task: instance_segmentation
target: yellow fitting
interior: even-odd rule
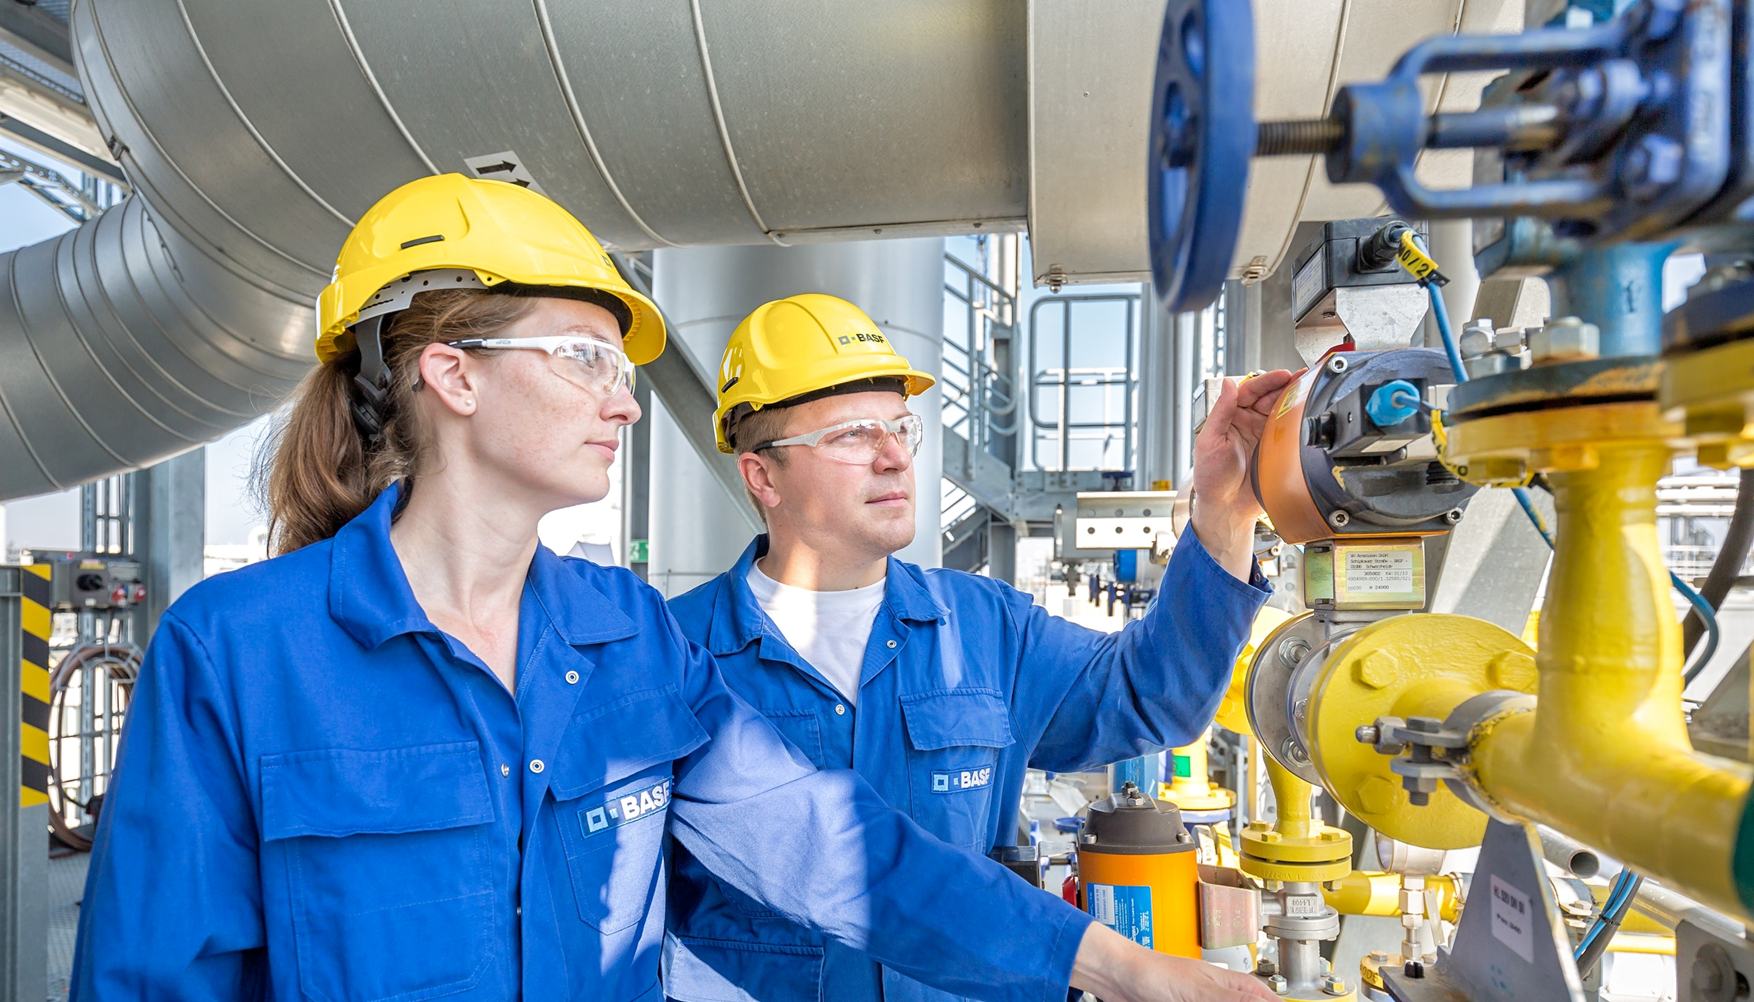
[[[1329,882],[1339,879],[1351,871],[1352,840],[1349,833],[1322,823],[1312,815],[1310,806],[1315,787],[1296,776],[1269,756],[1266,765],[1277,808],[1277,820],[1270,829],[1262,822],[1251,823],[1240,835],[1240,869],[1245,873],[1264,880]]]
[[[1171,750],[1171,774],[1174,781],[1159,785],[1158,799],[1170,802],[1183,812],[1196,812],[1227,811],[1233,809],[1236,801],[1234,793],[1210,781],[1206,740],[1203,734],[1198,741]]]
[[[1402,887],[1402,874],[1370,871],[1355,871],[1324,886],[1324,899],[1341,914],[1398,917],[1401,913],[1399,898]],[[1438,917],[1450,922],[1458,922],[1461,909],[1461,899],[1455,876],[1442,875],[1424,878],[1426,891],[1438,895]]]
[[[1539,626],[1537,710],[1494,717],[1477,729],[1471,748],[1475,785],[1490,802],[1513,816],[1549,825],[1715,908],[1740,916],[1748,914],[1736,897],[1730,863],[1749,780],[1748,767],[1693,752],[1682,717],[1680,631],[1669,597],[1669,580],[1660,558],[1655,527],[1655,484],[1670,459],[1661,436],[1597,442],[1592,467],[1548,472],[1558,511],[1557,546]]]
[[[1327,787],[1345,808],[1373,828],[1397,840],[1426,848],[1457,849],[1478,845],[1484,836],[1486,817],[1443,785],[1431,792],[1425,805],[1413,805],[1400,777],[1392,771],[1392,758],[1356,740],[1357,728],[1382,716],[1446,718],[1453,708],[1476,694],[1495,688],[1533,693],[1537,681],[1533,655],[1515,636],[1493,624],[1460,615],[1431,613],[1395,616],[1368,625],[1347,636],[1332,649],[1311,692],[1306,714],[1313,762]],[[1366,667],[1392,651],[1396,670],[1386,676],[1374,676]]]
[[[1290,614],[1271,606],[1265,606],[1258,612],[1253,624],[1249,641],[1244,646],[1234,664],[1232,679],[1216,713],[1215,724],[1238,734],[1253,737],[1253,732],[1248,720],[1246,704],[1246,685],[1249,672],[1260,645],[1268,636],[1291,618]]]

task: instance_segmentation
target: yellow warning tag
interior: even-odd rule
[[[1441,287],[1447,284],[1448,279],[1439,272],[1437,263],[1417,245],[1414,231],[1410,229],[1402,233],[1400,250],[1397,255],[1398,263],[1420,283],[1433,283]]]

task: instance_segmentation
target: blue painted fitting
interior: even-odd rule
[[[1365,406],[1366,415],[1380,428],[1389,428],[1403,423],[1418,412],[1418,406],[1396,398],[1402,395],[1416,401],[1422,398],[1419,390],[1408,381],[1397,379],[1381,386],[1372,393]]]
[[[1603,358],[1657,355],[1660,351],[1663,325],[1662,274],[1665,261],[1678,244],[1626,243],[1583,252],[1547,276],[1552,302],[1552,317],[1575,316],[1597,325],[1601,333],[1600,353]]]

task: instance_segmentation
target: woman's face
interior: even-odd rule
[[[621,427],[636,422],[642,413],[625,383],[611,394],[603,391],[600,366],[595,372],[580,361],[539,350],[498,350],[459,357],[454,365],[439,364],[426,381],[442,398],[439,461],[449,466],[451,457],[461,451],[481,476],[502,487],[506,501],[523,500],[545,511],[603,499],[609,488],[608,470],[615,457]],[[528,314],[496,336],[515,339],[560,336],[591,338],[617,347],[623,342],[615,316],[600,306],[567,299],[540,297]],[[423,360],[423,373],[434,367],[432,347]]]

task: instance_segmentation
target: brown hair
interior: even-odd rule
[[[380,339],[389,380],[379,438],[369,441],[355,422],[352,409],[356,391],[352,385],[361,361],[356,349],[319,364],[297,387],[289,410],[262,449],[273,456],[268,465],[258,462],[255,475],[266,496],[273,551],[281,555],[330,537],[369,506],[388,485],[402,480],[407,491],[429,458],[430,444],[414,404],[419,378],[418,360],[427,345],[464,339],[496,337],[536,306],[529,289],[494,290],[452,289],[420,293],[385,325]]]

